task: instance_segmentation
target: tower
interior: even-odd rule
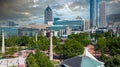
[[[5,51],[5,42],[4,35],[4,31],[2,31],[2,52],[4,55]]]
[[[104,0],[102,0],[100,6],[100,27],[107,27],[106,19],[105,8],[105,4]]]
[[[50,31],[50,48],[49,59],[52,60],[53,60],[53,48],[52,43],[53,45],[52,40],[53,33],[54,32]]]
[[[52,9],[48,6],[45,10],[45,12],[44,23],[47,24],[52,21],[53,21],[52,13]]]
[[[98,5],[99,1],[97,0],[90,0],[90,28],[94,28],[94,27],[98,26]]]

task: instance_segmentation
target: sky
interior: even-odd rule
[[[44,23],[44,11],[47,6],[50,5],[51,9],[52,7],[53,13],[53,18],[58,17],[62,19],[70,19],[70,20],[74,19],[78,16],[82,17],[84,19],[88,19],[89,21],[90,9],[90,0],[0,0],[0,22],[3,22],[14,21],[18,23]],[[106,15],[115,14],[120,14],[120,0],[106,0]]]

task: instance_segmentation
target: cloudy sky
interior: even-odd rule
[[[0,22],[5,22],[9,21],[13,20],[11,21],[16,21],[18,23],[24,22],[25,23],[43,23],[44,21],[44,11],[47,6],[50,5],[53,11],[54,18],[55,17],[59,17],[63,19],[74,19],[78,16],[80,16],[85,19],[88,19],[89,21],[89,17],[90,13],[89,14],[90,8],[89,9],[90,5],[90,0],[0,0]],[[105,0],[107,1],[106,4],[107,12],[106,10],[107,15],[112,14],[114,14],[119,13],[120,15],[120,0]]]

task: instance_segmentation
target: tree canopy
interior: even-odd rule
[[[61,45],[61,44],[57,46],[56,45],[55,52],[64,56],[62,57],[64,58],[70,58],[75,56],[80,55],[82,54],[84,49],[82,44],[75,40],[71,39],[67,40],[66,40],[64,44]]]

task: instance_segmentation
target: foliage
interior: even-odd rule
[[[67,41],[66,39],[65,44],[61,45],[61,44],[55,47],[55,52],[59,54],[63,55],[63,58],[70,58],[74,56],[76,56],[82,54],[84,49],[82,43],[81,45],[78,41],[71,39],[68,40]]]
[[[27,36],[21,36],[20,38],[19,36],[18,42],[17,40],[18,45],[22,45],[23,46],[27,45],[29,41],[29,37]]]
[[[35,55],[31,53],[32,54],[28,54],[30,55],[28,56],[26,61],[28,65],[28,67],[54,67],[54,66],[51,62],[47,57],[48,56],[46,56],[38,50],[37,50],[35,54]]]
[[[13,46],[17,45],[17,40],[19,39],[15,36],[12,36],[6,39],[6,44],[5,42],[6,46]]]
[[[49,39],[47,37],[39,35],[38,37],[38,41],[37,44],[40,50],[48,50],[50,43],[49,44]]]
[[[97,49],[101,51],[102,53],[106,53],[105,52],[107,48],[106,39],[104,38],[98,38],[97,45]]]
[[[54,36],[53,37],[53,45],[58,45],[60,43],[60,39]]]
[[[106,59],[105,66],[106,67],[120,67],[120,56],[118,55],[110,57],[107,61]]]
[[[35,37],[31,37],[30,39],[29,37],[29,41],[27,45],[28,48],[35,48],[36,46],[36,44]]]
[[[110,53],[111,57],[112,56],[119,54],[120,54],[120,37],[115,37],[110,39],[106,42],[108,42],[108,46]]]
[[[13,53],[17,51],[17,50],[16,46],[12,46],[6,50],[5,54],[11,54],[9,55],[15,54]]]
[[[86,46],[87,45],[91,44],[91,40],[89,38],[89,34],[87,33],[80,33],[78,34],[73,34],[68,36],[69,39],[73,39],[77,41]]]

